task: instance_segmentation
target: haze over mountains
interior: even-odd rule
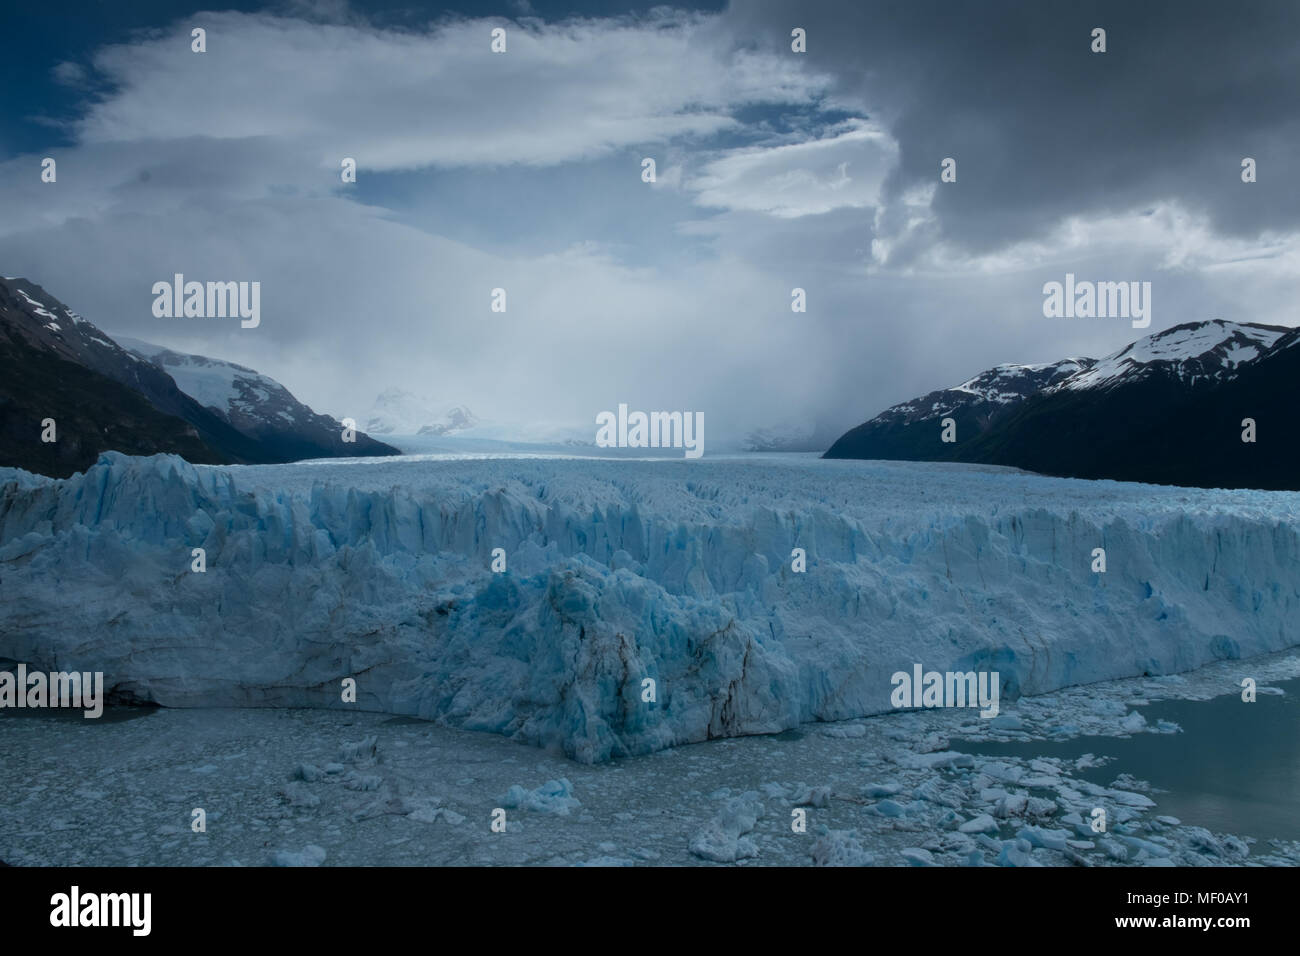
[[[248,368],[201,356],[185,355],[132,339],[126,349],[39,286],[22,278],[0,278],[0,466],[15,466],[49,475],[65,476],[87,468],[106,449],[141,455],[170,452],[196,463],[225,464],[277,463],[310,458],[397,455],[398,450],[358,432],[355,443],[344,442],[342,424],[303,405],[277,382]],[[54,441],[42,441],[43,421],[54,420]]]
[[[443,406],[426,398],[398,388],[389,388],[377,396],[374,404],[360,424],[371,434],[440,436],[453,434],[470,429],[479,424],[479,419],[466,407],[461,405]]]
[[[893,407],[841,436],[824,457],[967,462],[1006,465],[1057,476],[1138,481],[1205,487],[1300,489],[1299,429],[1288,401],[1300,373],[1300,329],[1214,320],[1179,325],[1139,340],[1102,359],[1073,358],[1046,365],[1002,365],[957,385]],[[954,419],[956,441],[942,441],[944,418]],[[1246,418],[1254,421],[1256,441],[1242,441]]]

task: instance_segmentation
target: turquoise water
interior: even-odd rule
[[[1183,823],[1263,839],[1300,840],[1300,679],[1274,683],[1287,692],[1285,696],[1259,694],[1255,703],[1245,704],[1237,694],[1205,701],[1167,700],[1138,708],[1151,724],[1162,718],[1179,724],[1182,734],[1139,734],[1127,739],[1107,737],[1081,737],[1066,741],[984,742],[952,740],[952,749],[975,754],[1074,759],[1086,753],[1116,758],[1104,766],[1075,772],[1078,777],[1107,786],[1124,772],[1151,783],[1159,791],[1148,794],[1158,805],[1157,813],[1178,817]]]

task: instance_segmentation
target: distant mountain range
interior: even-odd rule
[[[829,431],[824,425],[814,422],[790,422],[756,429],[748,433],[742,441],[742,449],[752,452],[823,452],[836,438],[839,430]]]
[[[1202,487],[1300,489],[1300,424],[1291,408],[1300,374],[1300,329],[1217,320],[1179,325],[1137,341],[1102,359],[1072,358],[1045,365],[1001,365],[960,384],[893,407],[841,436],[824,455],[829,458],[953,461],[1006,465],[1051,475],[1095,479],[1103,478]],[[942,442],[944,418],[954,419],[956,442]],[[1242,441],[1244,419],[1254,420],[1256,442]]]
[[[133,340],[126,349],[35,284],[19,278],[1,278],[0,283],[0,464],[61,477],[86,468],[106,449],[132,454],[176,453],[195,463],[275,463],[318,457],[396,455],[398,450],[358,432],[355,443],[342,442],[342,424],[301,404],[279,383],[250,369],[201,356],[185,355]],[[41,441],[43,420],[55,420],[55,442]]]
[[[375,434],[411,436],[417,435],[438,437],[466,431],[478,425],[480,420],[466,407],[457,405],[441,406],[425,398],[397,388],[390,388],[381,393],[360,424],[369,432]]]

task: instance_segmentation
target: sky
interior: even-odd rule
[[[0,274],[28,277],[108,332],[245,364],[279,380],[319,412],[362,419],[380,391],[397,387],[497,422],[586,424],[624,402],[632,409],[703,412],[714,439],[783,425],[843,430],[904,399],[964,381],[988,366],[1110,354],[1141,335],[1208,318],[1295,326],[1300,254],[1300,3],[1119,2],[734,2],[692,6],[523,1],[450,6],[332,1],[225,5],[84,0],[4,11],[10,44],[0,70]],[[1152,325],[1136,331],[1125,318],[1045,318],[1043,286],[1070,273],[1082,280],[1151,282]],[[178,272],[188,280],[261,282],[261,323],[154,316],[152,286]],[[343,158],[356,159],[356,183],[341,181]],[[206,30],[206,53],[191,51],[193,28]],[[43,158],[56,160],[57,181],[41,181]],[[506,290],[506,312],[491,311],[493,289]],[[1245,157],[1256,160],[1256,182],[1241,181]],[[494,28],[505,29],[506,52],[491,51]],[[791,311],[793,289],[804,289],[806,312]],[[941,182],[941,164],[955,159],[956,181]],[[1106,30],[1106,52],[1092,52],[1096,27]],[[806,53],[791,49],[794,29],[804,30]],[[643,181],[644,159],[655,160],[655,182]]]

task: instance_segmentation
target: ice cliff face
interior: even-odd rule
[[[167,705],[363,707],[501,733],[590,762],[721,736],[779,731],[804,722],[890,711],[890,674],[920,661],[928,670],[999,670],[1004,698],[1120,676],[1165,673],[1290,646],[1300,631],[1300,494],[1223,492],[1051,479],[976,466],[881,462],[384,461],[234,468],[192,466],[175,457],[131,458],[109,452],[84,474],[58,481],[0,468],[0,655],[51,669],[102,670],[107,687]],[[340,703],[340,680],[357,678],[358,704]],[[1107,573],[1090,571],[1095,547],[1107,549]],[[807,571],[791,571],[791,549],[806,549]],[[193,548],[206,549],[207,572],[191,571]],[[490,571],[494,548],[506,551],[507,571]],[[656,702],[642,701],[645,678],[656,681]]]

